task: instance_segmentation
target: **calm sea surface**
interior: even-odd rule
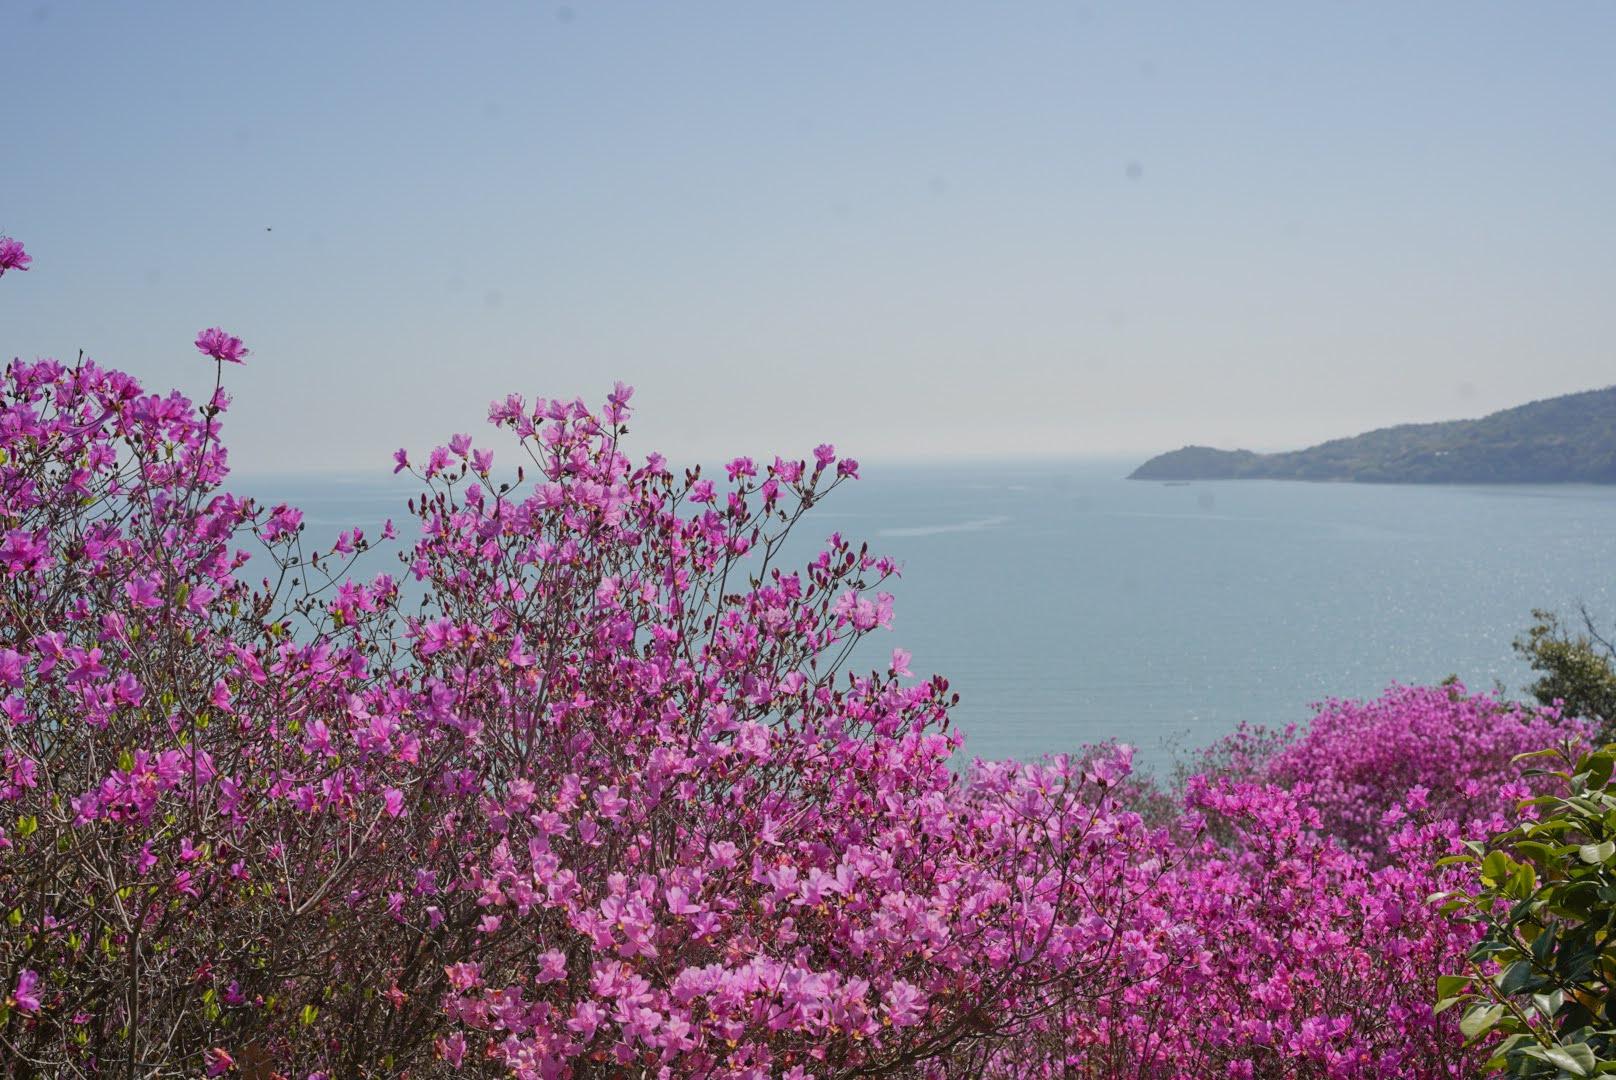
[[[815,542],[835,529],[901,561],[896,626],[863,655],[867,666],[881,663],[894,644],[912,650],[915,674],[944,673],[962,698],[957,715],[970,753],[987,757],[1029,757],[1114,738],[1135,744],[1142,762],[1158,767],[1247,721],[1275,725],[1308,718],[1309,704],[1327,697],[1373,695],[1393,681],[1429,682],[1455,673],[1477,690],[1501,680],[1514,692],[1529,676],[1509,647],[1537,606],[1572,612],[1577,602],[1616,617],[1616,489],[1579,486],[1390,486],[1233,481],[1173,485],[1124,481],[1129,462],[938,468],[865,466],[865,479],[840,490],[798,526]],[[235,481],[234,489],[301,505],[314,542],[351,523],[374,529],[388,515],[402,520],[407,486],[306,477]]]

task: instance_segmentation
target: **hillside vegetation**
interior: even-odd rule
[[[1304,450],[1266,454],[1189,446],[1150,459],[1131,474],[1131,480],[1189,480],[1257,478],[1401,483],[1616,483],[1616,386],[1532,402],[1478,419],[1401,425],[1325,442]]]

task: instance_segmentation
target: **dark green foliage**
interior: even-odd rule
[[[1456,891],[1435,897],[1448,911],[1477,924],[1484,934],[1469,954],[1467,970],[1439,979],[1437,1011],[1462,1006],[1461,1030],[1473,1040],[1497,1039],[1489,1066],[1522,1078],[1584,1077],[1616,1072],[1616,854],[1616,791],[1610,784],[1616,746],[1607,746],[1574,762],[1561,750],[1529,755],[1563,767],[1545,774],[1559,778],[1568,794],[1530,800],[1540,815],[1487,842],[1467,842],[1470,853],[1440,860],[1472,866],[1478,883],[1474,892]]]
[[[1593,720],[1600,724],[1602,740],[1616,736],[1616,660],[1616,651],[1598,631],[1586,609],[1581,612],[1582,631],[1574,631],[1563,624],[1556,614],[1542,610],[1533,610],[1534,623],[1524,635],[1513,642],[1515,650],[1527,660],[1540,677],[1525,688],[1538,702],[1548,705],[1562,700],[1564,714]]]
[[[1616,483],[1616,386],[1533,402],[1478,419],[1397,426],[1326,442],[1301,451],[1267,454],[1191,446],[1152,458],[1131,474],[1134,479],[1177,480],[1260,478],[1403,483],[1533,483],[1566,482]]]

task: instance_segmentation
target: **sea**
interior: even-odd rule
[[[844,486],[804,517],[796,543],[804,555],[833,531],[860,540],[900,563],[894,627],[873,637],[854,659],[866,668],[885,666],[893,646],[910,650],[914,675],[944,674],[961,699],[953,720],[965,735],[967,756],[1028,759],[1112,740],[1132,744],[1142,767],[1163,772],[1244,722],[1272,726],[1307,722],[1315,704],[1330,698],[1374,696],[1392,683],[1430,683],[1455,674],[1470,688],[1519,695],[1532,674],[1510,648],[1541,607],[1572,617],[1581,604],[1607,624],[1616,623],[1616,487],[1385,485],[1254,480],[1170,483],[1125,480],[1131,461],[864,467],[862,480]],[[233,490],[302,506],[312,543],[356,524],[374,533],[388,516],[409,527],[404,501],[414,488],[399,481],[303,476],[235,480]],[[367,572],[394,568],[391,552],[375,552]]]

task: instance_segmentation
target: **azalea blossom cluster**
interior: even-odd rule
[[[1510,827],[1516,802],[1532,794],[1517,756],[1553,747],[1568,747],[1572,757],[1594,745],[1598,727],[1584,720],[1562,717],[1557,709],[1503,702],[1489,694],[1471,695],[1460,682],[1430,687],[1394,686],[1381,697],[1370,701],[1331,700],[1320,706],[1304,737],[1291,739],[1262,764],[1263,778],[1284,787],[1306,786],[1326,832],[1342,844],[1374,858],[1386,855],[1391,838],[1402,826],[1409,806],[1426,817],[1472,824],[1470,835],[1479,837]]]
[[[199,403],[88,361],[11,363],[0,401],[0,755],[0,903],[10,915],[0,945],[5,1053],[48,1074],[189,1073],[324,1077],[494,1069],[523,1077],[635,1068],[711,1077],[929,1071],[1013,1037],[1058,1006],[1109,997],[1173,952],[1171,927],[1119,934],[1165,869],[1151,830],[1111,794],[1128,770],[1127,753],[953,772],[947,681],[911,677],[901,650],[886,671],[847,670],[856,642],[891,622],[893,564],[836,535],[804,566],[782,566],[781,547],[801,516],[859,469],[827,444],[803,460],[731,461],[723,482],[622,453],[631,391],[620,385],[598,410],[567,400],[497,401],[489,420],[514,435],[524,464],[496,478],[492,452],[459,435],[413,466],[425,489],[411,504],[421,536],[402,561],[422,601],[406,609],[399,578],[346,572],[369,542],[357,529],[311,549],[297,509],[229,494],[219,424],[230,402],[220,387]],[[218,371],[247,357],[240,339],[214,327],[195,341]]]
[[[12,362],[0,387],[0,1054],[41,1075],[669,1077],[1467,1075],[1478,1059],[1449,1018],[1432,1016],[1430,989],[1475,933],[1423,902],[1458,872],[1431,865],[1528,789],[1506,760],[1514,746],[1586,736],[1550,714],[1513,710],[1453,687],[1330,706],[1307,735],[1249,740],[1222,752],[1233,768],[1151,797],[1120,746],[1033,762],[958,766],[948,681],[913,676],[903,649],[878,671],[855,666],[858,643],[892,624],[894,563],[835,533],[804,561],[787,558],[804,517],[860,468],[828,443],[801,458],[733,459],[717,477],[625,451],[632,389],[618,384],[602,404],[509,396],[489,407],[497,447],[463,435],[394,463],[422,486],[406,507],[418,530],[395,572],[358,569],[373,541],[358,527],[316,544],[297,509],[228,492],[222,372],[250,357],[241,339],[215,326],[196,337],[216,384],[199,402],[92,363]]]
[[[418,470],[430,493],[415,505],[423,533],[407,560],[433,597],[432,615],[408,621],[413,679],[453,696],[449,740],[477,798],[440,826],[464,856],[428,889],[399,895],[392,918],[429,929],[435,919],[470,929],[472,961],[453,966],[444,1001],[457,1027],[438,1047],[449,1062],[493,1058],[518,1077],[564,1075],[570,1068],[673,1070],[677,1075],[799,1076],[919,1070],[1014,1034],[1056,1005],[1044,987],[1095,1002],[1144,972],[1116,960],[1160,946],[1157,934],[1122,943],[1115,932],[1164,871],[1143,822],[1109,795],[1128,769],[1125,752],[1090,760],[978,766],[963,780],[947,767],[959,740],[949,727],[947,681],[906,677],[901,650],[886,671],[844,671],[853,644],[891,622],[893,564],[836,534],[804,567],[780,566],[782,544],[804,513],[858,469],[825,444],[809,460],[729,461],[722,487],[693,470],[675,475],[657,455],[636,463],[621,451],[631,391],[620,385],[597,413],[578,402],[502,400],[489,417],[519,439],[524,489],[495,481],[490,454],[461,436],[429,453]]]
[[[1594,734],[1584,723],[1562,720],[1555,711],[1510,705],[1455,685],[1425,688],[1393,687],[1376,700],[1325,702],[1306,730],[1243,728],[1206,751],[1177,791],[1181,816],[1171,830],[1180,856],[1158,885],[1147,914],[1194,946],[1096,1010],[1074,1011],[1051,1023],[1044,1039],[1005,1051],[999,1074],[1104,1077],[1464,1077],[1480,1075],[1487,1051],[1467,1043],[1451,1017],[1432,1013],[1437,978],[1461,965],[1478,932],[1427,901],[1433,894],[1473,884],[1460,869],[1438,867],[1439,860],[1463,850],[1463,840],[1491,835],[1513,822],[1518,802],[1539,790],[1515,755],[1550,744],[1585,750]]]

